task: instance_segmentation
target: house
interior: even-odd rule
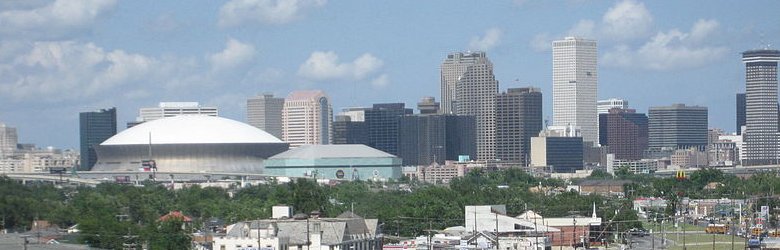
[[[226,233],[215,235],[212,249],[217,250],[258,249],[317,250],[360,250],[379,249],[381,245],[381,239],[378,235],[379,224],[377,219],[365,219],[349,212],[347,212],[335,218],[323,218],[301,214],[290,217],[274,215],[274,219],[268,219],[239,222],[226,227]]]

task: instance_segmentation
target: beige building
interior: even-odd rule
[[[158,107],[146,108],[141,108],[139,111],[139,116],[136,121],[139,122],[143,122],[155,120],[167,117],[170,117],[182,115],[197,115],[218,116],[218,109],[215,107],[210,107],[202,106],[197,102],[160,102]]]
[[[297,147],[302,145],[317,144],[330,144],[332,132],[332,109],[330,101],[328,97],[323,91],[317,90],[312,90],[308,91],[296,91],[289,94],[285,100],[282,112],[282,140],[289,143],[291,148]]]
[[[495,159],[495,118],[496,96],[498,92],[498,83],[493,73],[493,64],[487,57],[485,52],[458,52],[449,54],[441,65],[441,113],[446,114],[469,115],[475,116],[476,122],[476,133],[477,159],[490,161]]]

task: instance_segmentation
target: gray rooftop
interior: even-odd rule
[[[362,144],[340,144],[338,145],[306,145],[295,148],[270,157],[269,159],[277,159],[281,160],[286,159],[316,159],[339,158],[397,158],[395,156]]]

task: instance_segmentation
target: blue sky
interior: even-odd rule
[[[734,93],[744,90],[744,70],[739,57],[742,51],[780,43],[780,1],[597,1],[579,0],[545,1],[538,0],[484,1],[240,0],[219,1],[12,0],[0,2],[0,121],[18,129],[20,141],[64,148],[78,147],[78,112],[117,106],[121,128],[136,117],[139,108],[153,106],[162,101],[195,101],[219,107],[221,115],[244,122],[246,97],[267,91],[283,97],[297,89],[323,89],[330,95],[335,109],[385,102],[403,102],[412,107],[423,96],[439,97],[439,65],[447,53],[462,50],[485,50],[492,61],[501,88],[532,86],[541,87],[545,100],[545,117],[551,117],[551,40],[573,35],[599,40],[599,98],[622,97],[641,113],[649,107],[679,103],[708,106],[710,126],[734,132]]]

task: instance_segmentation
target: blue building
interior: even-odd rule
[[[271,175],[291,177],[312,177],[324,179],[363,180],[380,180],[399,179],[401,175],[401,158],[367,146],[358,144],[344,144],[340,145],[304,145],[273,156],[264,161],[265,173]]]
[[[117,127],[116,108],[110,108],[92,112],[83,112],[79,114],[80,122],[80,170],[90,170],[97,163],[97,155],[95,149],[98,145],[117,133]]]

